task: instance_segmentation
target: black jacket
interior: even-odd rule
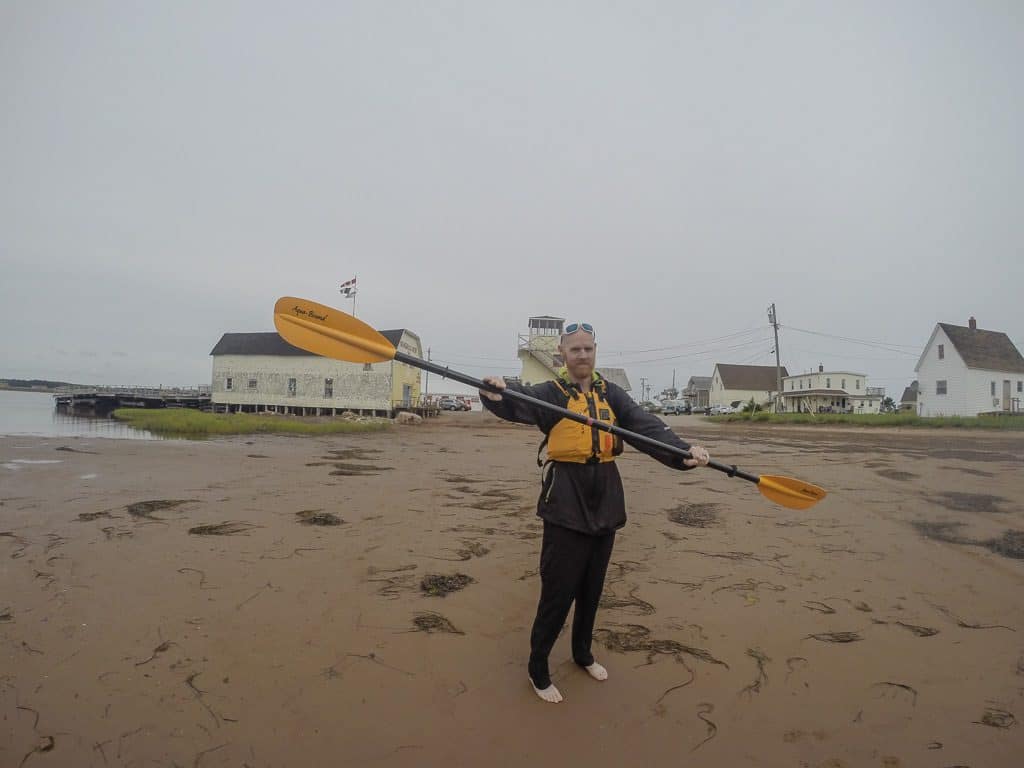
[[[608,534],[624,526],[627,519],[622,482],[615,462],[588,464],[550,461],[542,485],[537,512],[538,516],[553,524],[592,535]],[[608,401],[617,418],[617,425],[625,429],[682,449],[689,449],[690,445],[682,440],[661,420],[645,411],[622,389],[613,383],[605,381]],[[536,425],[546,436],[562,416],[556,412],[508,397],[496,402],[482,396],[483,407],[500,417],[511,422]],[[508,388],[565,408],[569,399],[553,381],[532,386],[509,383]],[[625,438],[626,443],[672,468],[684,470],[683,457]],[[578,390],[575,384],[566,384],[563,380],[562,386]]]

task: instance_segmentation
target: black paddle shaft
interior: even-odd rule
[[[497,387],[467,375],[396,350],[394,357],[395,360],[412,366],[476,388],[496,393],[552,411],[566,418],[630,440],[634,442],[639,442],[688,459],[693,458],[688,451],[602,421],[596,420],[512,389],[501,390]],[[760,477],[740,470],[733,465],[726,465],[710,460],[707,466],[727,474],[731,477],[737,477],[755,483],[759,483]]]

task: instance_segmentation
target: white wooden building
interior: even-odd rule
[[[740,365],[716,363],[710,382],[709,402],[710,406],[719,405],[731,405],[736,402],[746,403],[753,399],[759,406],[765,406],[773,401],[777,390],[777,371],[775,366]],[[781,369],[781,377],[789,375],[784,365]]]
[[[274,332],[260,333],[225,333],[213,349],[211,400],[215,410],[234,412],[268,412],[307,415],[333,415],[349,410],[361,415],[392,416],[397,408],[418,406],[420,397],[420,370],[393,360],[373,364],[351,363],[319,356],[294,347]],[[405,329],[380,332],[398,349],[413,356],[423,357],[419,336]]]
[[[918,375],[917,413],[921,416],[974,416],[984,413],[1002,413],[1019,412],[1024,402],[1024,357],[1005,333],[978,329],[975,318],[971,317],[967,327],[943,323],[936,325],[915,368]]]
[[[826,371],[819,365],[819,371],[784,377],[783,382],[783,408],[788,412],[816,413],[827,412],[874,414],[880,413],[882,400],[885,395],[885,389],[868,387],[866,374],[844,370]]]

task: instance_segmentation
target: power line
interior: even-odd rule
[[[688,342],[662,347],[652,348],[646,349],[610,351],[601,351],[602,356],[620,356],[636,354],[645,354],[653,352],[657,352],[701,346],[727,340],[761,331],[763,328],[759,327],[755,327],[713,338]]]
[[[905,355],[917,357],[921,352],[911,352],[900,349],[894,349],[894,347],[903,347],[907,349],[920,350],[922,345],[909,345],[884,342],[879,342],[859,339],[803,329],[790,326],[780,326],[790,330],[821,337],[844,341]]]

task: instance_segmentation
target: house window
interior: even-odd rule
[[[860,388],[860,381],[858,380],[855,381],[855,386],[856,390],[859,390]]]
[[[233,388],[233,381],[232,377],[228,377],[226,378],[225,389],[228,390],[232,390]]]
[[[801,380],[800,383],[800,389],[802,390],[804,388],[803,384],[803,380]]]
[[[297,387],[296,386],[296,378],[288,378],[288,396],[295,396]]]
[[[1019,380],[1017,383],[1017,392],[1019,393],[1023,391],[1022,388],[1022,384],[1024,384],[1024,382],[1023,382]]]
[[[249,378],[247,383],[248,389],[253,390],[257,389],[257,379],[253,378]]]
[[[326,378],[324,384],[324,398],[333,398],[333,379],[329,378]]]
[[[996,382],[992,381],[990,385],[990,393],[993,398],[996,394]]]
[[[842,380],[841,378],[841,388],[845,390],[846,388],[846,381],[844,377]]]
[[[938,354],[938,359],[942,360],[943,358],[944,360],[944,346],[943,344],[939,344],[937,348]]]
[[[826,378],[826,387],[827,389],[831,389],[831,380],[830,378]]]
[[[943,395],[947,394],[947,380],[936,380],[936,395]]]
[[[794,388],[794,382],[790,381],[790,390],[792,391]],[[1020,391],[1020,382],[1018,382],[1018,391]]]
[[[364,363],[363,367],[363,371],[366,372],[372,371],[372,364],[370,363]]]

